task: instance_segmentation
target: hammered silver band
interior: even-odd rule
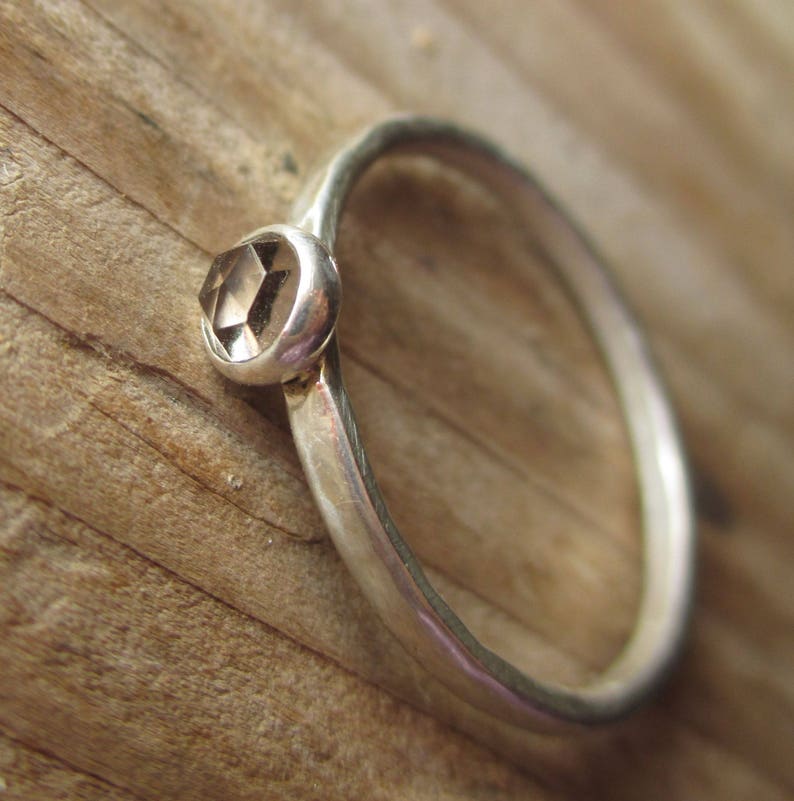
[[[586,686],[575,687],[536,681],[485,647],[472,635],[432,586],[390,517],[366,457],[341,372],[334,328],[341,295],[334,273],[325,261],[321,289],[301,300],[316,306],[293,310],[291,335],[299,342],[303,317],[313,317],[311,346],[304,349],[301,364],[261,360],[261,371],[253,358],[238,363],[226,356],[206,320],[203,333],[210,355],[227,376],[251,384],[282,380],[294,439],[309,485],[338,551],[381,618],[410,654],[461,699],[497,718],[527,729],[553,730],[568,724],[592,724],[614,720],[631,711],[659,686],[678,653],[685,632],[693,585],[695,537],[689,485],[683,450],[672,411],[638,326],[620,299],[591,245],[523,166],[488,141],[442,120],[400,115],[369,128],[342,148],[313,180],[293,212],[293,227],[318,241],[319,253],[332,257],[338,226],[348,195],[361,174],[379,157],[399,152],[435,156],[505,193],[527,219],[549,258],[576,301],[603,355],[624,412],[634,455],[642,505],[644,582],[635,630],[621,654],[606,671]],[[251,233],[243,242],[272,235],[273,226]],[[313,267],[301,264],[301,276]]]

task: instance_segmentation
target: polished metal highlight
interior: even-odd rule
[[[554,730],[569,724],[592,724],[610,721],[629,713],[657,689],[680,650],[690,608],[695,561],[695,537],[689,485],[682,445],[671,408],[638,326],[622,302],[590,244],[525,168],[487,140],[438,119],[399,115],[367,129],[341,149],[315,178],[293,212],[294,226],[268,226],[243,239],[245,244],[282,236],[292,246],[300,269],[300,288],[284,329],[268,333],[261,324],[252,327],[268,341],[242,351],[255,356],[235,361],[220,342],[206,313],[201,328],[213,363],[229,378],[247,383],[283,382],[293,434],[308,481],[337,549],[371,603],[408,652],[459,697],[496,718],[524,728]],[[616,661],[591,683],[578,687],[541,682],[525,674],[478,642],[434,589],[390,517],[366,457],[340,369],[334,327],[342,293],[332,255],[341,213],[354,183],[374,161],[391,152],[431,155],[506,193],[530,221],[549,258],[575,298],[607,364],[624,412],[634,453],[642,503],[645,578],[635,631]]]

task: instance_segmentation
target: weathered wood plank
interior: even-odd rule
[[[442,765],[454,766],[454,776],[443,776],[444,796],[473,797],[487,790],[488,797],[535,797],[539,791],[460,738],[445,733],[440,763],[432,756],[439,726],[335,669],[324,660],[280,638],[254,620],[239,613],[54,508],[5,487],[2,554],[4,629],[0,663],[12,694],[3,701],[3,724],[78,768],[142,796],[194,797],[201,792],[210,797],[247,798],[265,792],[294,797],[421,797]],[[658,719],[655,726],[624,730],[619,752],[639,769],[622,774],[619,787],[613,786],[612,765],[602,758],[604,742],[579,743],[565,758],[550,775],[553,761],[541,766],[546,780],[575,793],[600,788],[606,798],[633,798],[641,786],[650,798],[665,798],[678,788],[699,791],[741,788],[765,798],[783,797],[775,788],[706,742]],[[674,754],[685,776],[669,775],[667,761]],[[30,593],[30,584],[45,577],[41,591]],[[355,736],[340,742],[338,731],[348,729]],[[545,788],[541,797],[555,797]]]
[[[479,797],[784,797],[794,785],[787,734],[794,725],[790,511],[794,397],[791,262],[792,111],[784,102],[794,39],[773,2],[715,15],[707,3],[649,4],[642,17],[611,3],[503,3],[488,13],[474,3],[382,3],[377,14],[355,0],[343,4],[187,2],[165,10],[157,3],[44,2],[3,6],[0,30],[0,265],[3,398],[0,402],[0,475],[6,483],[2,591],[20,592],[32,626],[2,641],[0,656],[15,678],[0,692],[0,721],[13,737],[136,794],[190,796],[204,779],[223,797],[313,797],[312,776],[322,776],[323,797]],[[703,569],[693,644],[673,687],[653,708],[618,730],[569,741],[536,738],[488,723],[451,697],[403,654],[364,603],[327,542],[292,449],[279,393],[234,389],[210,372],[195,333],[195,296],[210,256],[247,229],[284,216],[313,160],[348,131],[400,105],[451,116],[495,135],[528,161],[588,228],[646,323],[672,383],[702,493]],[[579,677],[608,660],[629,628],[638,586],[636,515],[629,456],[612,392],[566,298],[505,205],[457,176],[420,164],[398,162],[377,171],[356,195],[339,244],[346,294],[342,331],[346,374],[388,501],[439,584],[480,634],[544,675]],[[188,721],[220,718],[235,731],[202,728],[198,740],[164,721],[140,683],[165,631],[181,633],[184,592],[214,621],[203,634],[189,626],[171,671],[173,702]],[[221,668],[194,645],[209,641],[225,654],[243,640],[252,679],[225,697],[199,696],[197,677]],[[264,747],[250,711],[259,703],[304,724],[298,737],[343,738],[342,757],[297,759],[290,726],[271,731]],[[387,690],[508,755],[536,778],[529,779],[378,689]],[[71,649],[92,656],[88,663],[61,653],[47,622],[48,596],[63,593]],[[120,607],[111,575],[152,575],[148,607]],[[281,681],[294,674],[300,691],[283,701],[260,670],[263,654],[282,653]],[[330,678],[320,703],[300,679],[303,670]],[[90,700],[103,695],[130,718],[104,718]],[[163,762],[133,776],[130,753]],[[774,127],[747,124],[745,109],[776,118]],[[92,661],[107,667],[106,683],[86,682]],[[176,777],[199,761],[194,784],[178,789]],[[421,750],[437,755],[408,782]],[[36,750],[20,772],[36,786]],[[333,732],[314,721],[343,708]],[[259,751],[267,766],[251,780],[251,756]],[[47,559],[68,550],[73,573]],[[102,633],[124,631],[119,650]],[[232,765],[230,741],[246,753]],[[75,798],[81,780],[63,777]]]
[[[574,124],[604,146],[611,160],[629,169],[647,190],[665,203],[683,226],[696,219],[698,232],[723,248],[723,271],[741,276],[743,294],[755,296],[791,330],[788,311],[794,298],[787,274],[794,252],[794,238],[787,222],[792,212],[791,178],[794,173],[794,156],[788,143],[794,130],[790,104],[773,102],[774,96],[783,97],[793,74],[789,50],[776,53],[768,40],[761,46],[751,17],[763,18],[763,3],[735,6],[735,14],[715,12],[710,3],[691,2],[685,14],[672,3],[645,3],[627,8],[623,2],[540,2],[527,9],[521,3],[501,0],[496,9],[471,2],[455,3],[455,10],[470,26]],[[774,108],[774,125],[757,125],[759,118]],[[565,70],[573,52],[583,70]],[[752,266],[760,261],[765,265],[761,272]],[[653,157],[649,159],[649,142],[654,142]],[[785,25],[777,28],[785,38]]]
[[[57,757],[68,754],[68,762],[138,796],[161,798],[392,798],[421,797],[439,769],[445,772],[443,797],[537,798],[533,783],[460,736],[445,734],[445,754],[433,755],[440,726],[248,618],[62,513],[3,488],[4,509],[2,599],[4,634],[0,654],[4,683],[15,691],[3,704],[3,723],[25,740],[44,744]],[[29,586],[44,579],[41,591],[31,594]],[[338,731],[356,731],[356,737],[339,738]]]

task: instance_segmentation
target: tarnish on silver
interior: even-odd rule
[[[302,370],[316,358],[309,380],[283,384],[297,449],[314,496],[339,553],[380,616],[410,654],[460,698],[496,718],[527,729],[557,730],[569,724],[597,724],[624,716],[648,698],[661,684],[681,648],[690,609],[695,566],[695,532],[685,457],[673,413],[639,327],[623,303],[591,245],[525,168],[487,140],[439,119],[399,115],[367,129],[341,149],[316,176],[294,210],[295,226],[322,243],[321,253],[332,254],[340,216],[352,186],[375,160],[394,152],[433,155],[507,194],[526,216],[554,266],[576,300],[609,369],[624,412],[635,459],[642,506],[645,580],[635,630],[616,661],[591,683],[577,687],[537,681],[481,645],[434,589],[389,515],[362,446],[352,407],[343,383],[336,338],[312,337],[299,360]],[[240,382],[278,376],[267,357],[261,367],[232,365],[215,351],[205,321],[204,334],[212,359],[225,375]],[[284,364],[283,351],[276,349],[275,363]],[[296,343],[300,328],[289,331]]]

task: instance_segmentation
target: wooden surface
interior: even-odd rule
[[[794,593],[792,589],[794,445],[794,13],[787,1],[630,3],[585,0],[334,3],[113,0],[0,3],[0,538],[0,798],[432,799],[785,799],[794,792]],[[680,413],[698,487],[702,569],[691,643],[672,682],[652,706],[614,729],[563,739],[536,737],[482,720],[411,663],[363,601],[323,532],[293,450],[279,391],[235,388],[214,373],[202,353],[195,296],[212,256],[253,227],[283,219],[313,162],[361,125],[403,108],[450,117],[488,133],[525,160],[596,242],[649,333]],[[640,581],[636,499],[625,436],[611,389],[572,307],[510,207],[461,177],[423,162],[397,160],[374,171],[356,193],[338,245],[346,297],[341,328],[345,372],[374,464],[394,515],[435,579],[477,634],[539,675],[579,679],[610,660],[630,627]]]

